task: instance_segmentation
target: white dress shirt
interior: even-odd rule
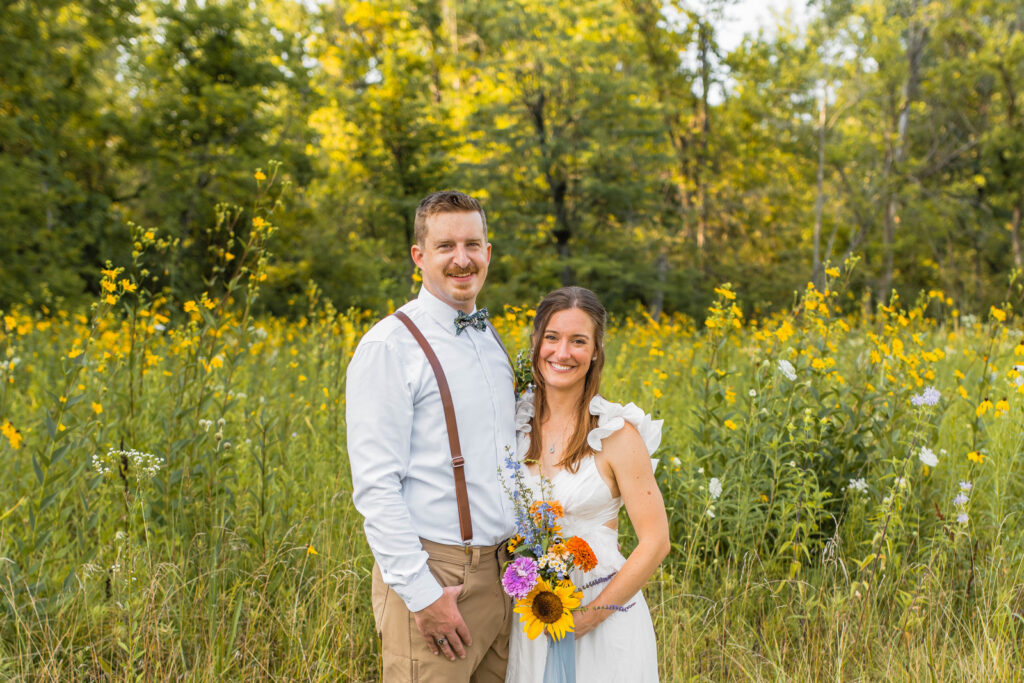
[[[361,340],[348,367],[346,385],[346,412],[348,455],[353,477],[353,501],[364,518],[365,535],[386,583],[403,599],[410,611],[420,611],[442,596],[442,588],[428,569],[419,537],[446,545],[462,545],[448,435],[438,385],[425,354],[408,329],[392,315],[373,326]],[[458,312],[422,288],[418,298],[399,308],[417,325],[438,357],[451,391],[462,452],[473,531],[472,545],[495,545],[513,534],[513,513],[501,486],[499,472],[507,453],[515,448],[513,375],[505,352],[491,331],[467,328],[457,336],[453,322]]]

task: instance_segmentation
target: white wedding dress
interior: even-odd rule
[[[638,593],[625,604],[631,605],[627,611],[617,611],[575,643],[576,681],[591,683],[645,683],[658,681],[657,651],[652,620],[642,593]],[[597,568],[585,573],[573,569],[571,579],[579,587],[617,572],[626,563],[618,547],[617,531],[605,526],[606,522],[617,520],[622,501],[620,497],[613,498],[592,457],[583,458],[576,473],[561,471],[551,479],[549,496],[561,502],[566,516],[560,521],[564,536],[580,536],[591,546],[598,560]],[[601,440],[623,428],[626,422],[636,426],[651,455],[660,443],[662,420],[654,421],[633,403],[623,406],[595,396],[590,405],[590,413],[599,417],[599,426],[588,434],[588,444],[596,451],[601,451]],[[513,615],[513,621],[506,683],[542,683],[548,647],[546,634],[531,640],[527,638],[517,615]],[[529,445],[530,420],[533,415],[532,397],[529,393],[517,404],[517,456],[522,459]],[[584,590],[583,607],[599,595],[607,583],[600,583]],[[540,498],[540,477],[526,474],[536,500]]]

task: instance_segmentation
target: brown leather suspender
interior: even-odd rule
[[[464,543],[469,543],[473,534],[469,503],[464,471],[464,459],[462,455],[451,392],[439,360],[420,330],[403,311],[397,311],[393,314],[407,327],[422,349],[434,373],[440,393],[449,440],[461,534]]]

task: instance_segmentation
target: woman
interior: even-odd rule
[[[624,406],[606,401],[598,393],[605,358],[603,340],[607,314],[595,295],[585,288],[568,287],[549,293],[538,306],[531,341],[535,391],[524,395],[517,407],[517,453],[529,467],[531,484],[539,500],[540,477],[550,481],[551,493],[544,497],[557,499],[566,511],[561,523],[563,534],[581,536],[592,548],[599,562],[595,569],[585,574],[573,572],[571,579],[580,587],[601,578],[612,577],[584,590],[583,610],[575,614],[575,652],[577,681],[658,681],[656,643],[650,614],[640,590],[670,550],[668,526],[663,500],[655,480],[650,456],[660,441],[661,421],[653,421],[633,404]],[[530,640],[514,622],[506,682],[535,683],[542,680],[547,652],[546,636]],[[627,560],[619,553],[617,539],[617,512],[624,505],[640,541]]]

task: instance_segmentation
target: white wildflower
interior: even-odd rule
[[[748,393],[748,394],[751,398],[755,398],[757,395],[757,393],[755,389],[750,389]]]
[[[787,360],[781,358],[778,362],[779,369],[785,377],[791,381],[796,381],[797,375],[794,366]]]
[[[918,458],[923,465],[930,467],[936,467],[939,461],[937,457],[933,451],[926,446],[922,446],[918,454]]]
[[[720,481],[717,477],[712,477],[709,482],[708,489],[710,494],[713,499],[718,499],[722,492],[722,485]]]
[[[851,478],[847,488],[855,490],[859,492],[865,492],[869,486],[864,478]]]

